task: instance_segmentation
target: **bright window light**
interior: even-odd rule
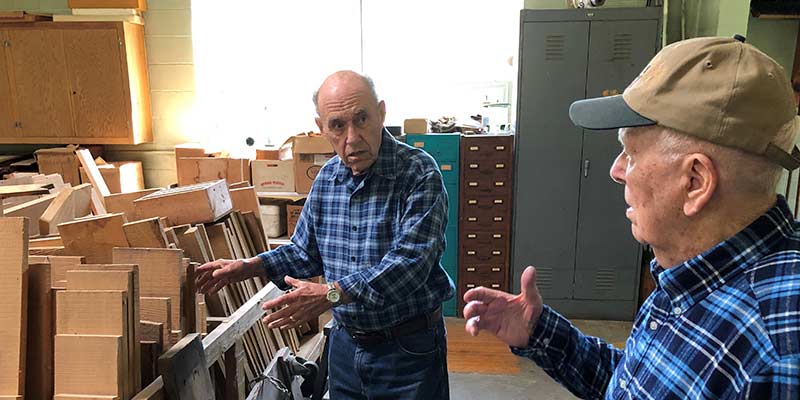
[[[240,10],[250,16],[247,22],[221,14],[218,2],[197,0],[192,2],[193,39],[198,101],[193,130],[195,137],[206,145],[246,156],[253,150],[244,143],[251,136],[258,147],[268,144],[279,145],[288,137],[300,132],[317,130],[311,96],[325,77],[336,70],[350,69],[366,73],[374,79],[379,96],[387,102],[387,125],[401,125],[404,118],[454,116],[461,118],[480,113],[484,115],[500,112],[498,119],[507,119],[512,108],[483,108],[484,103],[511,103],[517,67],[511,62],[518,53],[518,32],[520,1],[499,1],[457,0],[388,2],[379,0],[298,0],[287,2],[252,0],[226,0],[225,10]]]

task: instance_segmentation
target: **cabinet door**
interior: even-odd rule
[[[625,216],[624,187],[612,181],[608,172],[621,147],[617,138],[617,130],[602,131],[585,131],[583,137],[583,157],[584,169],[581,178],[576,256],[575,299],[635,300],[638,281],[637,273],[640,262],[640,246],[631,236],[630,223]],[[587,97],[597,97],[622,92],[644,67],[656,52],[658,33],[658,22],[654,20],[628,21],[596,21],[591,24],[587,86]]]
[[[531,22],[523,24],[520,63],[518,123],[516,138],[515,158],[514,209],[512,275],[513,291],[520,292],[519,281],[522,272],[528,264],[538,267],[538,285],[545,299],[567,299],[572,297],[574,270],[579,180],[581,168],[581,130],[572,124],[568,115],[569,106],[574,101],[585,97],[586,70],[589,30],[589,22]]]
[[[8,59],[6,52],[7,34],[5,30],[0,30],[0,138],[4,138],[13,137],[17,134],[15,125],[16,121],[15,109],[13,101],[13,94],[11,90],[11,78],[9,71]]]
[[[43,28],[26,28],[8,28],[9,51],[16,94],[16,102],[21,129],[17,130],[28,140],[35,138],[68,138],[74,136],[67,72],[65,64],[61,32]]]
[[[125,81],[121,55],[122,39],[118,29],[112,25],[107,28],[79,29],[62,29],[64,49],[69,76],[70,93],[74,110],[74,120],[77,136],[84,138],[125,138],[129,136],[130,126],[129,97],[125,92]]]

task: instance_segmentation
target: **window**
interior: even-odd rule
[[[461,117],[479,113],[495,113],[500,120],[508,119],[510,107],[484,108],[483,103],[510,103],[517,69],[510,61],[517,56],[519,3],[509,2],[439,0],[434,2],[417,0],[391,3],[379,0],[300,0],[279,3],[254,0],[228,0],[223,11],[216,2],[192,1],[194,51],[198,96],[197,138],[209,146],[218,146],[234,153],[246,153],[245,138],[254,137],[257,147],[268,143],[278,145],[293,134],[317,129],[311,96],[325,77],[336,70],[350,69],[366,73],[375,80],[379,96],[387,102],[387,125],[401,125],[404,118],[419,117],[437,118],[446,115]]]

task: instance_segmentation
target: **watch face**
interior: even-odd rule
[[[340,294],[337,292],[339,291],[332,290],[327,293],[327,300],[333,303],[338,303],[340,299]]]

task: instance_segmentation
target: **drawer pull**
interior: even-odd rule
[[[491,287],[495,289],[500,288],[500,284],[498,284],[494,283],[496,284],[491,284]]]
[[[425,142],[414,142],[413,145],[414,147],[419,148],[424,148],[425,146]]]
[[[503,163],[497,163],[495,166],[496,169],[503,169],[505,168],[505,164]]]
[[[470,182],[469,181],[468,186],[472,187],[476,187],[478,186],[478,182]]]
[[[499,267],[494,267],[490,270],[493,272],[500,272],[501,270],[501,268]]]
[[[505,184],[505,182],[499,181],[497,182],[496,182],[493,184],[497,187],[503,187]]]
[[[452,169],[452,165],[448,164],[442,164],[441,166],[441,170],[444,171],[451,171]]]
[[[468,217],[468,221],[471,222],[475,222],[477,221],[477,217]]]
[[[471,255],[472,256],[476,255],[476,251],[472,250],[468,250],[470,251],[467,251],[467,255]]]
[[[496,222],[500,222],[503,221],[503,217],[495,217],[492,219]]]
[[[501,255],[502,253],[501,251],[497,250],[493,251],[492,250],[492,255]]]
[[[501,151],[505,150],[505,146],[503,145],[498,145],[494,147],[496,151]]]
[[[474,267],[467,267],[466,270],[468,272],[475,272],[476,270],[476,268]]]
[[[501,199],[495,199],[494,202],[494,204],[502,204],[505,202]]]
[[[469,234],[466,236],[470,239],[474,239],[478,236],[475,234]]]
[[[477,200],[471,199],[469,201],[468,199],[468,204],[473,205],[477,204]]]
[[[495,239],[499,239],[502,238],[502,234],[494,234],[491,236]]]
[[[477,286],[474,284],[466,284],[466,287],[469,288],[474,288]]]
[[[479,150],[479,146],[470,146],[469,149],[469,151],[477,151]]]
[[[473,163],[474,164],[469,164],[469,168],[471,169],[475,169],[479,168],[479,164]]]

